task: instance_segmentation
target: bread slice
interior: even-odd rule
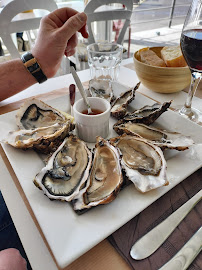
[[[161,56],[164,61],[168,67],[182,67],[187,66],[187,64],[182,54],[180,46],[166,46],[168,47],[164,47],[161,51]]]
[[[154,53],[156,52],[154,52],[148,48],[144,48],[140,50],[139,49],[139,53],[140,61],[142,62],[149,65],[162,67],[166,67],[166,65],[164,61],[159,57]]]

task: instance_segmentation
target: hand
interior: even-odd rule
[[[8,248],[10,249],[7,249],[0,251],[0,269],[5,270],[26,270],[27,268],[27,264],[25,259],[21,256],[19,251],[17,249],[13,248]]]
[[[88,33],[86,29],[86,25],[87,17],[85,13],[80,13],[70,8],[63,8],[56,10],[43,18],[42,18],[39,31],[38,37],[35,45],[32,51],[33,56],[37,59],[43,71],[47,77],[51,77],[55,75],[60,65],[64,52],[68,56],[73,55],[78,42],[77,37],[77,30],[81,33],[84,38],[88,38]]]

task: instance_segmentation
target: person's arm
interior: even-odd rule
[[[0,101],[1,101],[19,92],[36,83],[37,82],[35,78],[26,69],[23,65],[22,61],[19,59],[15,59],[17,60],[11,60],[7,62],[0,64],[0,82],[1,80],[0,87]]]
[[[31,52],[36,59],[47,78],[54,76],[59,67],[64,53],[68,56],[73,55],[78,42],[76,33],[77,31],[81,32],[82,36],[86,38],[88,37],[86,26],[87,17],[85,13],[81,13],[69,8],[63,8],[57,10],[42,18],[38,36],[34,47]],[[0,101],[1,101],[19,92],[38,82],[36,80],[24,66],[22,61],[20,59],[16,59],[0,64]]]
[[[13,248],[8,248],[10,249],[7,249],[0,251],[0,269],[3,270],[26,270],[27,268],[27,264],[25,259],[21,256],[19,251],[18,250]]]

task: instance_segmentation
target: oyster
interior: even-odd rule
[[[16,115],[16,120],[17,126],[21,129],[35,129],[41,127],[45,127],[53,125],[56,123],[63,123],[67,121],[68,119],[59,111],[53,108],[47,104],[37,99],[33,98],[28,100],[21,106]]]
[[[111,115],[116,118],[118,119],[123,117],[126,113],[127,107],[130,102],[135,98],[135,91],[139,88],[140,84],[140,81],[135,87],[130,89],[123,93],[118,97],[116,99],[113,103],[112,106],[111,111]]]
[[[82,190],[79,195],[73,203],[75,212],[78,212],[98,205],[105,204],[109,203],[115,199],[123,183],[123,178],[120,163],[118,150],[107,141],[100,137],[97,137],[97,141],[95,147],[94,157],[91,171],[89,179],[88,187]]]
[[[125,171],[126,177],[133,182],[136,188],[143,193],[148,191],[168,184],[166,173],[166,162],[161,149],[157,146],[150,143],[145,139],[132,136],[124,134],[124,135],[110,140],[113,145],[119,148],[121,155],[121,163],[122,167]]]
[[[179,150],[179,151],[188,149],[190,146],[194,144],[194,141],[189,137],[176,132],[171,132],[164,130],[158,129],[153,127],[138,123],[127,122],[125,123],[119,124],[115,124],[113,128],[116,132],[120,135],[124,133],[135,136],[142,137],[150,141],[154,144],[164,149],[166,148]]]
[[[89,91],[92,97],[98,97],[103,98],[107,100],[111,103],[114,98],[114,94],[111,86],[111,82],[108,80],[96,79],[98,80],[92,79],[94,80],[90,80],[89,85]]]
[[[35,99],[31,99],[24,103],[17,113],[16,117],[16,121],[18,126],[21,130],[10,132],[4,142],[13,146],[17,148],[28,149],[33,148],[38,151],[45,154],[55,151],[60,144],[63,140],[75,127],[71,120],[69,119],[63,114],[57,110],[39,100]]]
[[[72,128],[72,124],[69,122],[65,123],[57,123],[51,126],[47,127],[43,127],[35,129],[29,130],[24,130],[13,131],[9,132],[7,137],[3,142],[11,145],[16,148],[24,149],[24,150],[28,149],[32,149],[32,148],[42,153],[46,154],[55,150],[57,147],[66,136]]]
[[[168,102],[165,102],[162,104],[155,103],[151,106],[147,105],[140,109],[133,112],[129,113],[126,114],[121,121],[124,122],[131,121],[137,123],[142,123],[148,125],[152,124],[160,115],[168,109],[172,101]]]
[[[84,142],[73,135],[66,138],[56,151],[53,154],[48,161],[47,165],[37,174],[34,180],[34,184],[39,188],[43,190],[44,194],[48,196],[51,199],[56,199],[66,201],[71,201],[75,196],[79,194],[81,187],[85,186],[87,180],[89,175],[89,171],[91,166],[92,160],[92,154]]]

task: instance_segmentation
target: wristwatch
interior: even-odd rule
[[[24,64],[24,65],[28,71],[32,74],[39,83],[42,83],[47,80],[47,78],[45,74],[43,72],[39,64],[36,59],[31,53],[32,52],[27,52],[21,56],[21,59]]]

